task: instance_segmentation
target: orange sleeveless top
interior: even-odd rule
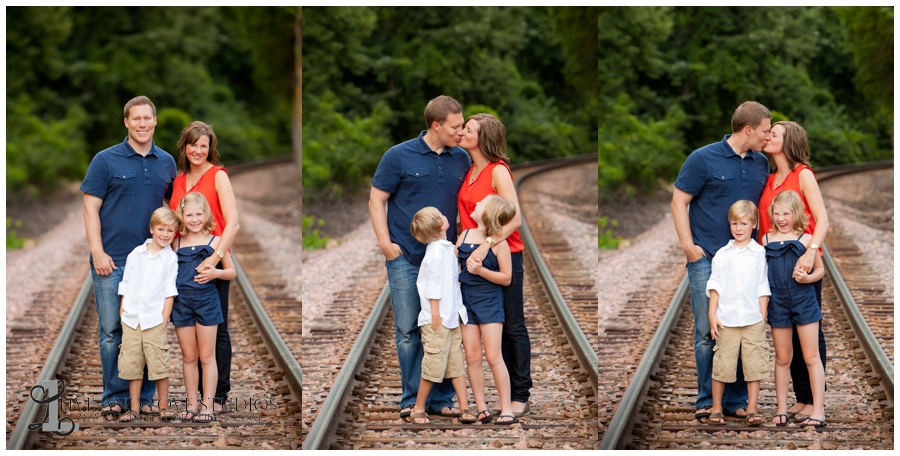
[[[169,205],[171,209],[176,210],[182,198],[189,192],[198,192],[204,195],[209,204],[215,224],[212,234],[216,236],[221,236],[225,226],[224,219],[215,185],[215,176],[219,170],[226,172],[223,167],[213,165],[212,167],[205,172],[191,189],[186,189],[186,174],[182,172],[176,176],[173,182],[173,188]]]
[[[807,169],[812,170],[809,166],[802,164],[798,164],[787,176],[779,187],[775,188],[775,179],[776,173],[771,173],[767,181],[759,201],[760,223],[758,231],[758,237],[760,245],[764,245],[763,240],[765,235],[771,229],[773,221],[769,216],[769,208],[777,195],[786,190],[793,190],[799,195],[804,208],[804,212],[808,218],[809,224],[807,228],[804,232],[810,235],[814,233],[816,224],[815,220],[811,214],[807,200],[801,190],[799,177],[802,170]],[[822,256],[821,248],[819,252]]]
[[[474,182],[470,182],[470,177],[475,165],[471,166],[460,189],[458,196],[458,211],[462,230],[477,228],[477,223],[472,219],[471,214],[474,210],[476,204],[490,194],[497,194],[492,185],[492,173],[495,166],[502,165],[510,174],[512,178],[512,174],[505,162],[501,161],[497,161],[489,164],[484,168]],[[509,245],[511,252],[520,252],[525,248],[520,238],[518,231],[514,231],[506,240]]]

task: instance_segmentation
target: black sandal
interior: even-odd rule
[[[490,410],[483,410],[478,412],[477,417],[477,421],[481,422],[482,423],[489,423],[493,417],[493,416]],[[483,414],[487,414],[486,415],[483,419],[482,416]]]
[[[514,416],[516,415],[500,415],[497,420],[494,420],[494,424],[503,425],[510,425],[518,423],[520,421]],[[509,418],[509,420],[504,421],[500,421],[504,419],[505,418]]]
[[[826,426],[828,424],[823,420],[822,420],[811,417],[807,419],[805,423],[801,423],[801,426],[808,427],[806,426],[811,426],[815,428],[821,428]],[[815,422],[815,424],[812,423]]]
[[[786,414],[778,414],[774,416],[776,420],[775,423],[776,426],[781,427],[787,426],[788,420],[788,415]]]
[[[710,411],[712,407],[710,406],[704,406],[699,409],[696,410],[695,415],[695,419],[699,420],[706,419],[710,417]]]
[[[124,409],[118,402],[113,404],[109,404],[101,409],[101,417],[106,421],[117,421],[124,411]]]

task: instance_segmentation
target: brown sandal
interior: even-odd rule
[[[414,412],[409,415],[409,421],[413,424],[431,424],[429,417],[427,412]],[[419,419],[423,419],[426,421],[422,422],[415,421]]]
[[[748,412],[746,422],[747,426],[753,427],[760,426],[765,420],[755,412]]]
[[[478,421],[476,416],[468,409],[462,409],[459,415],[459,419],[460,423],[465,424],[473,424]],[[467,415],[473,418],[463,418]]]
[[[719,412],[715,412],[710,415],[708,419],[707,423],[711,425],[725,425],[726,423],[723,413]]]

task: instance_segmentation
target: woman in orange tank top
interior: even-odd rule
[[[215,252],[207,258],[196,268],[198,273],[195,277],[196,282],[203,283],[213,280],[211,270],[216,268],[224,254],[231,246],[239,229],[238,216],[233,189],[225,169],[220,166],[216,135],[211,126],[203,122],[194,121],[184,128],[178,143],[176,160],[180,173],[173,181],[169,198],[169,206],[174,210],[186,193],[195,192],[203,194],[208,201],[215,224],[213,234],[220,237]],[[215,393],[215,412],[221,411],[227,402],[227,397],[230,390],[230,378],[232,350],[228,325],[228,298],[231,281],[217,280],[216,285],[225,322],[218,325],[215,350],[218,372],[218,381]],[[203,392],[203,397],[207,396],[209,392]]]
[[[530,341],[524,319],[523,279],[524,275],[522,254],[523,246],[517,230],[521,223],[521,212],[506,154],[505,127],[495,116],[488,114],[476,114],[468,118],[459,146],[469,151],[473,163],[458,194],[458,210],[461,230],[474,229],[477,225],[471,216],[476,204],[490,194],[496,194],[513,202],[517,208],[514,218],[501,228],[500,232],[471,253],[467,261],[469,271],[484,259],[492,244],[506,240],[510,247],[512,264],[512,279],[508,286],[503,287],[504,299],[504,321],[502,332],[501,353],[510,377],[512,409],[515,415],[520,416],[528,412],[530,392],[532,381],[530,373],[531,359]],[[466,346],[466,332],[464,327],[463,337]],[[470,345],[476,342],[470,338]]]
[[[812,269],[816,255],[821,253],[818,247],[824,242],[829,223],[821,192],[809,164],[810,152],[807,135],[803,127],[794,122],[780,121],[772,125],[770,138],[763,150],[770,158],[770,163],[774,164],[775,172],[770,175],[760,198],[759,204],[760,222],[758,233],[760,244],[763,245],[763,236],[770,230],[772,221],[769,216],[768,209],[775,197],[783,191],[792,190],[800,195],[804,210],[809,219],[809,226],[804,232],[812,236],[809,248],[805,254],[798,259],[795,269],[795,274],[805,274]],[[789,416],[799,422],[807,420],[813,409],[813,400],[808,371],[802,356],[795,356],[803,351],[795,328],[792,340],[793,352],[790,369],[792,382],[797,401],[788,411]],[[826,348],[824,334],[820,321],[818,339],[819,358],[825,368]],[[822,280],[818,280],[814,285],[820,308]]]

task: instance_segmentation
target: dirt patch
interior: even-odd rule
[[[283,166],[268,166],[255,170],[251,170],[231,176],[236,198],[247,204],[247,206],[254,214],[281,225],[292,227],[299,227],[301,223],[301,210],[302,210],[300,173],[297,167],[288,164]]]
[[[312,216],[319,220],[323,220],[325,224],[319,228],[320,234],[332,238],[341,238],[356,229],[360,224],[369,220],[368,203],[370,187],[365,187],[353,192],[347,192],[340,197],[324,196],[308,189],[304,192],[303,205],[303,215]]]
[[[81,181],[67,183],[51,194],[34,198],[17,195],[7,197],[6,206],[6,217],[21,221],[21,227],[14,227],[19,236],[31,239],[35,239],[62,223],[73,211],[78,211],[83,203],[83,193],[78,191]]]
[[[631,199],[617,198],[610,201],[601,200],[599,208],[600,215],[619,222],[617,227],[608,226],[615,236],[620,236],[624,239],[633,239],[644,232],[648,228],[653,226],[671,212],[672,188],[660,188],[646,195],[641,195]]]

